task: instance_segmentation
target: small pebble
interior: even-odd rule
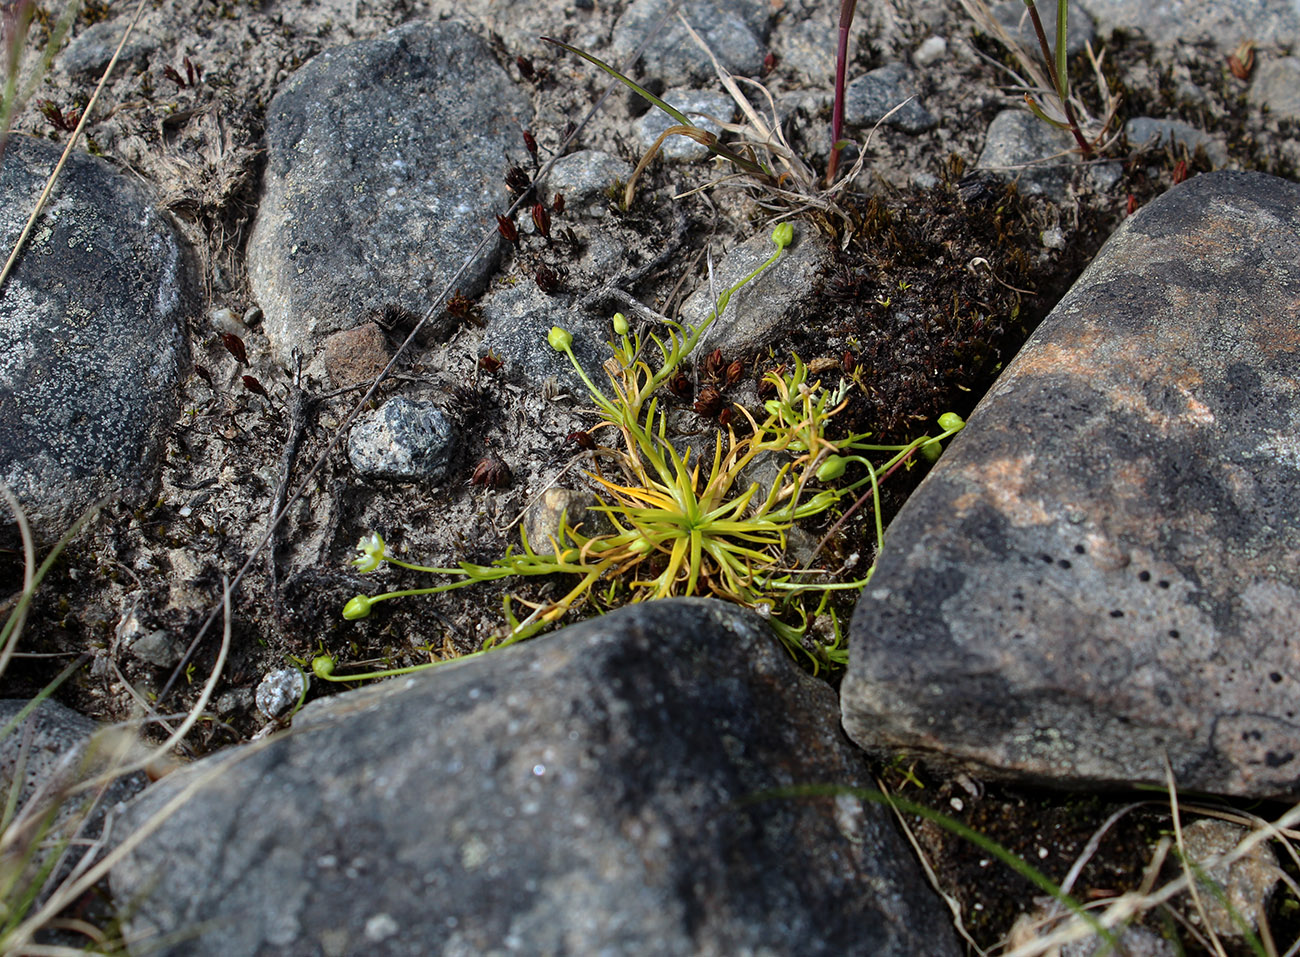
[[[947,52],[947,43],[945,38],[941,36],[931,36],[924,41],[913,54],[913,62],[919,67],[929,67],[944,57]]]
[[[1042,243],[1045,248],[1056,250],[1064,249],[1066,244],[1063,232],[1060,228],[1054,227],[1042,231],[1041,238]]]
[[[285,668],[268,673],[262,680],[256,689],[255,702],[257,709],[269,718],[280,717],[294,707],[304,695],[307,687],[307,677],[297,668]]]

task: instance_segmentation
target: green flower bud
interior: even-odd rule
[[[965,423],[961,416],[952,412],[948,412],[941,415],[938,420],[938,424],[941,429],[945,431],[951,431],[963,428]]]
[[[616,313],[613,318],[613,328],[616,334],[622,336],[627,335],[629,328],[629,323],[623,313]]]
[[[343,610],[343,617],[347,620],[355,620],[367,617],[371,611],[372,601],[368,596],[362,595],[357,595],[348,601]]]
[[[330,655],[322,654],[312,659],[312,671],[319,678],[324,680],[329,678],[333,674],[335,667],[335,661]]]
[[[572,334],[558,326],[553,326],[548,333],[547,340],[553,349],[560,352],[566,352],[570,350],[572,343]]]
[[[928,462],[936,462],[942,452],[941,443],[937,442],[920,445],[920,451],[923,458]]]
[[[783,249],[789,245],[793,240],[793,225],[789,222],[782,222],[775,227],[771,237],[773,242],[779,249]]]
[[[816,476],[821,481],[830,481],[840,478],[847,468],[848,462],[844,457],[837,455],[829,455],[817,469]]]

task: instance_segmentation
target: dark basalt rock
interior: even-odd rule
[[[205,955],[579,953],[874,955],[959,954],[949,922],[884,807],[848,795],[757,800],[764,790],[808,783],[870,786],[870,771],[839,730],[834,693],[798,670],[758,617],[717,601],[682,599],[633,606],[489,656],[328,699],[300,712],[290,735],[208,759],[165,779],[132,807],[118,833],[126,834],[188,786],[195,794],[113,872],[114,898],[132,903],[131,934],[153,929],[175,940],[164,953]]]
[[[842,690],[846,730],[866,748],[909,747],[980,766],[984,773],[1090,785],[1164,784],[1166,756],[1181,787],[1254,797],[1300,795],[1300,511],[1300,186],[1261,174],[1216,173],[1193,178],[1129,219],[1036,333],[972,416],[968,427],[898,516],[853,621],[851,665]]]

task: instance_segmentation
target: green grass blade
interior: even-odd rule
[[[1055,49],[1056,69],[1060,94],[1063,102],[1069,93],[1069,85],[1067,61],[1068,4],[1068,0],[1058,0]]]
[[[543,36],[542,40],[557,46],[586,60],[626,86],[648,102],[684,126],[698,128],[686,115],[598,58],[569,44],[551,37]],[[704,144],[711,152],[741,169],[758,176],[767,177],[769,172],[759,164],[745,158],[716,142]]]

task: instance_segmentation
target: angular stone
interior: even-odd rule
[[[334,697],[304,708],[289,735],[207,759],[168,777],[133,805],[118,833],[126,834],[188,784],[198,792],[112,873],[114,897],[134,904],[129,930],[180,934],[184,942],[165,952],[205,955],[577,953],[734,954],[957,955],[960,951],[947,919],[884,807],[849,796],[761,800],[763,790],[807,783],[870,784],[869,769],[839,731],[833,691],[799,671],[757,617],[720,602],[687,599],[641,604],[488,656]]]
[[[1203,148],[1208,159],[1217,167],[1225,165],[1228,159],[1226,149],[1223,144],[1203,131],[1182,121],[1142,116],[1130,119],[1125,126],[1125,133],[1131,145],[1136,148],[1151,146],[1170,146],[1193,153],[1199,148]]]
[[[352,466],[362,475],[387,479],[439,481],[445,474],[455,441],[452,425],[432,401],[399,397],[386,401],[379,409],[359,417],[349,436],[348,455]]]
[[[547,178],[547,198],[553,200],[554,194],[559,193],[565,197],[566,208],[582,209],[608,196],[611,189],[617,182],[626,182],[634,169],[630,164],[611,154],[596,150],[581,150],[558,159],[553,165]]]
[[[1300,120],[1300,57],[1279,57],[1263,60],[1256,69],[1249,95],[1250,101],[1254,104],[1267,108],[1276,119]]]
[[[991,12],[1000,25],[1031,55],[1037,56],[1041,45],[1023,0],[1004,0],[991,6]],[[1089,42],[1096,48],[1096,32],[1091,16],[1078,4],[1072,4],[1068,11],[1066,53],[1072,57],[1084,51]],[[1035,4],[1049,44],[1054,48],[1057,22],[1057,5],[1053,3]]]
[[[1069,154],[1075,144],[1070,134],[1053,128],[1024,109],[1008,109],[997,114],[988,129],[984,148],[977,161],[977,168],[995,172],[1004,179],[1014,179],[1022,193],[1030,195],[1045,195],[1058,201],[1064,200],[1070,174],[1077,161]]]
[[[850,124],[861,127],[870,127],[883,120],[888,125],[910,134],[918,134],[933,128],[939,122],[923,105],[917,97],[919,84],[905,65],[894,63],[879,68],[853,80],[847,87],[845,95],[845,120]]]
[[[730,123],[736,105],[728,94],[713,91],[675,88],[664,92],[662,99],[688,116],[693,124],[714,134],[721,134],[721,127],[711,117]],[[678,124],[676,120],[656,108],[652,108],[636,121],[634,127],[642,150],[649,149],[665,131]],[[684,135],[673,135],[663,140],[659,155],[669,160],[695,160],[707,157],[710,152],[705,145]]]
[[[1300,795],[1300,511],[1300,384],[1295,357],[1300,344],[1300,185],[1261,174],[1220,172],[1191,178],[1128,219],[1004,373],[953,445],[891,525],[876,572],[854,615],[850,667],[842,689],[846,730],[864,747],[917,748],[940,759],[974,763],[984,772],[1074,785],[1163,784],[1166,755],[1180,787],[1254,797]]]
[[[519,119],[530,115],[526,99],[499,66],[487,44],[458,22],[409,23],[384,35],[320,54],[292,75],[272,101],[267,118],[268,162],[265,191],[249,247],[249,277],[265,316],[265,328],[277,358],[286,364],[294,345],[310,358],[320,337],[362,324],[371,309],[391,301],[420,316],[476,243],[487,223],[510,204],[504,185],[508,153],[522,154]],[[479,294],[498,261],[495,248],[477,259],[457,283],[466,296]]]
[[[39,535],[56,538],[91,502],[109,494],[144,496],[156,477],[157,460],[177,407],[176,388],[188,361],[184,322],[199,312],[198,285],[179,240],[143,187],[102,160],[74,152],[0,297],[0,477],[17,493]],[[16,135],[10,138],[0,172],[0,248],[7,257],[62,150],[57,144]]]
[[[728,357],[749,357],[784,334],[783,325],[800,300],[812,294],[817,278],[830,264],[830,247],[817,231],[797,221],[794,225],[795,239],[771,268],[734,294],[706,337],[707,351],[719,346]],[[768,229],[737,246],[715,265],[713,291],[705,282],[682,304],[681,319],[695,326],[705,320],[714,308],[714,290],[718,295],[760,266],[775,250]],[[698,355],[708,354],[697,347]]]
[[[672,0],[634,0],[616,23],[613,33],[614,62],[619,62],[641,46],[648,36],[652,37],[642,51],[636,72],[641,76],[661,79],[670,86],[716,80],[716,73],[707,55],[691,37],[675,15]],[[680,12],[705,42],[723,67],[733,74],[758,76],[766,51],[764,46],[770,29],[770,14],[768,5],[757,0],[687,0],[680,4]]]

